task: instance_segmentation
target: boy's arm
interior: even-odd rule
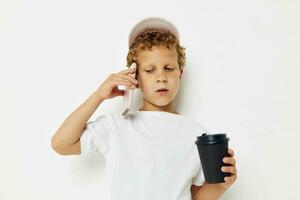
[[[52,138],[51,143],[53,149],[58,153],[63,155],[74,154],[80,154],[80,138],[83,133],[83,130],[87,122],[91,116],[95,111],[100,104],[104,101],[104,98],[100,96],[99,92],[97,91],[90,95],[87,100],[83,103],[64,120],[64,121]]]
[[[100,104],[106,99],[114,98],[115,97],[124,95],[124,90],[119,90],[117,86],[120,85],[124,85],[135,88],[135,86],[139,82],[127,74],[134,73],[136,69],[127,69],[121,71],[118,73],[114,73],[108,76],[108,77],[87,100],[74,111],[70,114],[53,136],[51,142],[52,148],[58,153],[63,155],[80,154],[80,138],[82,134],[88,120],[95,111]]]
[[[209,184],[205,183],[193,194],[195,195],[191,198],[194,200],[217,200],[223,195],[226,190],[226,189],[219,184]]]

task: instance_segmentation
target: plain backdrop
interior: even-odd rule
[[[228,200],[265,200],[298,199],[299,173],[299,115],[300,111],[299,78],[300,52],[299,1],[285,0],[221,0],[205,1],[201,0],[185,1],[102,1],[54,0],[50,1],[36,0],[0,0],[0,116],[0,200],[28,199],[33,200],[54,200],[106,199],[107,191],[105,168],[105,159],[98,152],[87,156],[60,156],[51,147],[51,138],[66,117],[90,96],[111,73],[115,73],[125,69],[128,48],[127,41],[130,29],[141,19],[152,16],[163,17],[173,22],[179,29],[181,36],[181,43],[186,49],[187,64],[183,76],[181,88],[175,100],[177,110],[182,114],[196,119],[213,132],[226,132],[230,138],[230,147],[234,149],[237,162],[238,179],[221,199]],[[89,120],[93,120],[100,115],[106,113],[120,112],[122,96],[103,102]],[[141,93],[137,90],[134,97],[135,110],[141,105]]]

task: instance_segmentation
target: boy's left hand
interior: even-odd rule
[[[234,157],[234,153],[233,149],[230,149],[229,147],[228,152],[230,155],[230,157],[224,157],[222,162],[230,164],[232,166],[222,166],[221,170],[223,171],[221,172],[227,172],[231,173],[231,175],[224,178],[225,182],[221,183],[219,183],[224,189],[228,189],[236,180],[237,178],[236,161],[233,157]]]

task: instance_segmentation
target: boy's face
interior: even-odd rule
[[[139,87],[143,94],[144,102],[144,106],[150,109],[159,110],[166,108],[172,107],[172,102],[176,95],[179,89],[182,71],[179,67],[177,60],[177,53],[175,48],[168,49],[167,47],[161,46],[153,46],[151,50],[146,50],[139,52],[138,57],[138,65],[137,69],[138,75]],[[155,91],[162,88],[166,88],[169,90],[167,92],[162,94]]]

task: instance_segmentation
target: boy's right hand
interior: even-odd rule
[[[138,82],[135,78],[131,77],[129,74],[135,73],[135,70],[130,69],[126,69],[117,73],[113,73],[108,76],[108,77],[97,90],[96,92],[104,99],[108,99],[113,98],[117,96],[123,96],[124,94],[124,90],[119,90],[117,86],[120,85],[124,85],[132,89],[135,89]]]

